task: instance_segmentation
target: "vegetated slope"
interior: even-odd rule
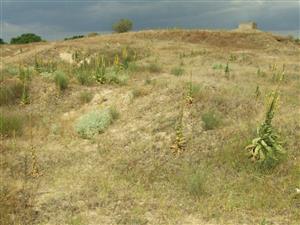
[[[9,84],[13,80],[23,81],[26,73],[18,71],[19,66],[27,68],[31,77],[23,84],[28,86],[30,103],[26,104],[20,96],[11,96],[13,101],[1,104],[1,113],[7,118],[12,114],[24,118],[22,135],[6,134],[1,141],[3,178],[7,180],[0,196],[4,206],[0,208],[2,216],[0,221],[4,224],[61,224],[271,224],[296,224],[299,220],[299,196],[295,190],[299,188],[300,102],[299,46],[289,42],[278,42],[271,34],[212,31],[193,31],[171,30],[167,31],[152,31],[107,35],[69,41],[19,46],[5,46],[13,51],[23,50],[14,57],[7,53],[1,58],[3,65],[1,84]],[[283,139],[288,157],[272,170],[260,171],[249,160],[244,149],[255,135],[256,127],[264,120],[266,96],[278,86],[278,80],[274,68],[275,63],[280,71],[285,64],[285,78],[281,85],[281,100],[275,114],[274,124]],[[88,129],[92,127],[91,139],[84,139],[76,131],[76,126],[86,121]],[[66,90],[60,90],[55,77],[55,69],[69,81]],[[105,59],[106,75],[97,81],[95,70],[103,68],[102,55]],[[84,59],[92,63],[95,58],[95,68],[85,65]],[[182,143],[182,147],[173,148],[178,138]],[[9,126],[20,127],[19,119]],[[30,173],[24,182],[24,170]],[[99,128],[93,121],[104,125]],[[132,57],[126,67],[128,55]],[[123,63],[120,70],[117,62]]]

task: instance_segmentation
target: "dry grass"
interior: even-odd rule
[[[68,88],[63,95],[57,95],[54,84],[37,75],[31,81],[31,103],[25,106],[13,105],[10,109],[23,113],[30,112],[34,115],[33,144],[37,150],[39,163],[43,169],[43,175],[40,179],[39,189],[33,189],[36,193],[32,210],[39,213],[27,215],[33,218],[32,224],[129,224],[298,224],[300,199],[295,189],[300,188],[299,165],[300,132],[299,127],[300,108],[298,47],[284,42],[278,42],[272,36],[263,33],[247,34],[236,32],[172,31],[153,31],[113,35],[106,35],[65,42],[52,43],[25,48],[19,59],[32,63],[27,57],[37,52],[41,58],[51,54],[58,62],[57,67],[70,78]],[[263,119],[265,95],[276,88],[269,66],[275,63],[286,65],[286,80],[282,86],[280,104],[273,124],[285,141],[283,146],[287,151],[287,158],[272,170],[262,171],[250,162],[244,149],[255,136],[255,129]],[[70,65],[61,61],[58,53],[80,49],[88,56],[100,51],[111,59],[124,45],[138,50],[139,56],[126,84],[122,86],[108,83],[83,86],[78,83]],[[101,133],[88,140],[81,139],[74,129],[74,122],[83,115],[91,111],[104,109],[114,105],[119,111],[119,118]],[[170,149],[174,136],[177,118],[183,105],[182,128],[186,142],[185,151],[177,157]],[[222,119],[214,129],[206,129],[202,117],[207,112],[214,112]],[[215,63],[225,65],[230,60],[230,79],[225,78],[223,69],[219,71],[212,68]],[[16,140],[17,146],[30,146],[29,132],[26,125],[24,135]],[[193,75],[174,76],[168,72],[182,64],[186,73]],[[19,158],[23,151],[16,151],[11,160],[15,166],[23,165]],[[188,88],[193,99],[192,104],[182,104]],[[264,42],[270,43],[268,48],[259,51],[260,44],[266,46]],[[13,210],[16,205],[1,208],[1,214],[6,209]],[[261,95],[256,97],[257,84],[260,88]],[[14,184],[18,179],[13,177],[8,184]],[[11,63],[14,59],[4,58],[5,63]],[[2,143],[12,142],[8,136]],[[23,215],[16,209],[15,215]],[[157,64],[150,69],[151,63]],[[7,110],[9,106],[0,106]],[[18,47],[12,46],[13,51]],[[261,72],[257,74],[258,67]]]

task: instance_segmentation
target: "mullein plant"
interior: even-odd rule
[[[124,69],[128,69],[129,65],[129,61],[130,61],[127,50],[126,46],[125,48],[122,49],[122,66]]]
[[[225,75],[225,76],[228,80],[230,77],[230,71],[229,64],[227,63],[224,71]]]
[[[278,69],[276,64],[275,64],[271,67],[272,75],[272,81],[276,83],[277,82],[281,82],[285,80],[285,65],[283,65],[282,70],[283,71],[278,71]]]
[[[176,155],[179,155],[184,152],[184,151],[186,147],[186,141],[185,137],[183,133],[183,106],[182,108],[179,115],[175,129],[176,133],[176,136],[173,144],[171,147],[172,152]]]
[[[114,64],[113,65],[115,72],[119,73],[118,72],[120,71],[121,67],[120,60],[118,54],[116,54],[114,60]]]
[[[104,84],[105,82],[106,66],[106,62],[104,56],[101,56],[101,59],[99,64],[97,65],[95,73],[95,80],[99,83]]]
[[[23,66],[19,65],[19,77],[22,82],[23,87],[22,92],[21,99],[21,103],[22,105],[29,104],[30,102],[28,90],[28,83],[29,83],[31,79],[30,72],[28,68],[24,68]]]
[[[274,116],[276,108],[278,104],[279,98],[279,84],[276,91],[272,92],[267,103],[267,110],[264,122],[258,127],[257,132],[257,137],[252,140],[252,144],[248,145],[246,148],[252,161],[257,162],[262,166],[266,168],[267,167],[272,167],[277,164],[280,159],[285,153],[285,151],[280,140],[279,136],[272,125],[272,120]],[[283,78],[283,73],[281,79]]]
[[[255,96],[256,102],[258,100],[261,95],[261,93],[259,85],[257,85],[256,88],[255,92]]]
[[[190,75],[190,82],[188,84],[188,88],[186,97],[186,101],[189,106],[191,106],[193,103],[193,87],[192,76],[192,72]]]

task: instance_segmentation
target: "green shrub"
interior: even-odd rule
[[[13,134],[20,135],[22,132],[23,125],[24,123],[24,118],[17,114],[6,113],[0,112],[0,134],[4,136],[10,136],[15,135]]]
[[[16,100],[20,99],[22,97],[24,89],[24,86],[21,81],[17,80],[13,79],[15,80],[7,80],[1,83],[0,88],[0,106],[3,105],[7,105],[16,103]]]
[[[11,39],[10,43],[13,44],[25,44],[35,42],[40,42],[42,41],[41,37],[35,34],[31,33],[26,33],[24,34],[23,34],[17,37]]]
[[[97,134],[104,132],[106,128],[110,125],[117,116],[116,111],[115,111],[111,109],[107,109],[103,110],[96,110],[88,113],[80,117],[77,121],[75,125],[75,129],[78,134],[83,138],[91,138]]]
[[[171,74],[172,74],[176,76],[180,76],[184,74],[184,69],[181,67],[175,67],[171,69]]]
[[[54,74],[54,80],[56,84],[60,91],[61,91],[65,90],[68,86],[68,79],[64,72],[60,71],[56,71]]]
[[[216,128],[220,125],[221,121],[220,117],[214,112],[213,111],[209,111],[209,112],[203,114],[202,116],[202,120],[204,124],[204,129],[207,130],[211,130]]]
[[[120,20],[116,23],[113,25],[113,30],[118,33],[122,33],[130,31],[132,29],[133,25],[132,21],[128,19],[122,19]]]
[[[83,105],[85,103],[89,103],[92,99],[93,98],[93,94],[91,92],[84,91],[82,92],[81,92],[79,97],[80,99],[80,101]]]

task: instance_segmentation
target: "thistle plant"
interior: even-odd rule
[[[272,125],[272,120],[274,116],[279,97],[279,93],[277,89],[276,91],[272,93],[269,101],[267,110],[265,120],[260,126],[257,130],[257,137],[252,140],[252,144],[246,147],[246,150],[248,150],[252,161],[257,162],[264,166],[271,167],[269,166],[274,166],[285,152],[282,146],[282,144],[279,140],[279,136],[275,131]]]

